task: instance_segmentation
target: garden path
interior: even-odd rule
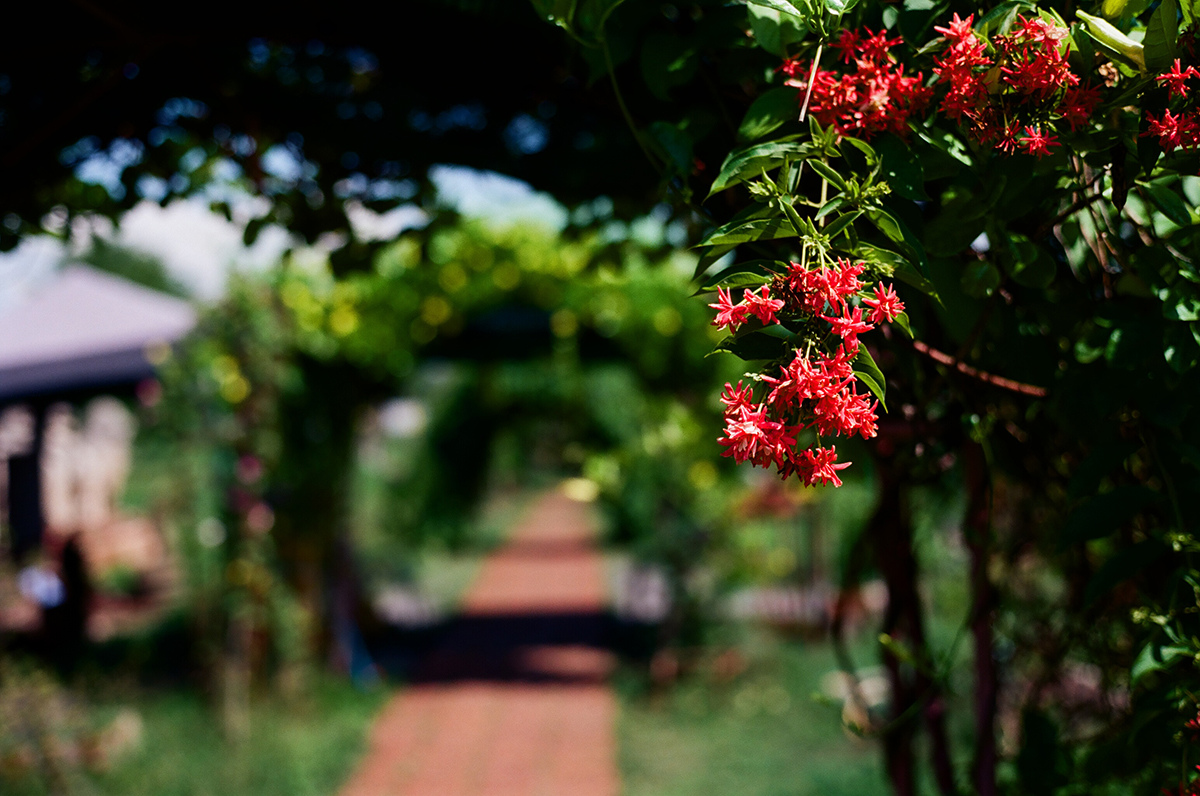
[[[594,546],[595,527],[587,506],[550,491],[535,500],[506,543],[486,561],[476,581],[465,596],[462,613],[414,675],[414,683],[388,702],[372,729],[367,753],[339,796],[615,796],[619,788],[614,735],[615,699],[606,681],[612,658],[602,645],[605,593],[602,559]]]

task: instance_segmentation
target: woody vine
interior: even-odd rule
[[[692,2],[649,9],[608,1],[535,2],[544,17],[570,31],[593,76],[609,72],[618,106],[684,216],[697,220],[698,282],[728,335],[717,350],[746,360],[748,373],[720,395],[727,423],[715,452],[811,485],[839,483],[851,458],[867,460],[879,489],[875,514],[852,551],[842,581],[848,590],[869,570],[882,574],[890,590],[879,649],[893,695],[886,715],[857,730],[878,739],[893,792],[908,794],[924,776],[942,793],[1197,793],[1200,752],[1194,733],[1200,690],[1200,572],[1193,562],[1200,487],[1200,423],[1195,404],[1200,356],[1200,176],[1196,3],[1171,0],[1074,4],[750,0],[744,5]],[[910,505],[916,490],[945,489],[966,500],[961,526],[970,601],[960,638],[970,638],[970,656],[930,641]],[[1085,697],[1068,696],[1067,684],[1083,666],[1099,678]],[[947,714],[960,709],[972,717],[966,739],[953,734]],[[842,644],[841,663],[852,674],[857,665]]]

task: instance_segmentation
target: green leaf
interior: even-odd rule
[[[1188,322],[1200,321],[1200,297],[1184,292],[1184,286],[1188,283],[1182,283],[1175,286],[1174,290],[1166,288],[1159,291],[1159,296],[1163,302],[1163,317],[1169,320]]]
[[[570,29],[576,5],[575,0],[530,0],[536,12],[543,18],[566,29]]]
[[[840,141],[839,149],[848,145],[861,152],[867,160],[869,166],[873,166],[879,162],[880,157],[874,148],[864,141],[856,138],[848,137]]]
[[[1029,11],[1034,7],[1033,3],[1020,0],[1011,0],[998,5],[978,20],[973,28],[980,36],[989,37],[996,34],[1007,34],[1017,14],[1023,10]]]
[[[749,20],[755,40],[761,48],[774,55],[781,57],[787,57],[790,45],[803,40],[808,35],[808,29],[803,19],[793,12],[783,13],[775,9],[752,4],[748,9]]]
[[[986,228],[986,219],[982,217],[965,218],[961,210],[963,204],[956,200],[944,205],[941,212],[926,224],[926,237],[929,253],[934,256],[949,257],[956,256],[968,249],[971,245]]]
[[[1162,0],[1159,6],[1152,14],[1143,40],[1144,56],[1146,68],[1153,73],[1161,73],[1169,70],[1177,56],[1178,8],[1176,0]]]
[[[1001,273],[991,262],[984,260],[970,263],[965,267],[960,279],[960,283],[963,290],[969,297],[980,298],[989,295],[998,287],[1001,281]]]
[[[669,89],[687,83],[693,76],[699,63],[694,46],[682,37],[674,34],[656,33],[646,37],[641,51],[640,62],[643,79],[650,91],[659,99],[669,101]]]
[[[917,134],[921,139],[954,160],[964,165],[973,166],[972,157],[961,139],[948,131],[935,128],[924,129],[917,127]]]
[[[922,275],[907,259],[897,253],[865,243],[859,243],[854,252],[863,260],[880,265],[888,274],[917,289],[940,302],[936,289],[933,283]]]
[[[780,13],[802,18],[803,15],[801,10],[787,0],[745,0],[746,4],[771,9]]]
[[[696,291],[695,295],[716,291],[717,287],[727,287],[725,280],[737,274],[753,273],[766,276],[768,280],[778,274],[786,273],[789,267],[788,263],[776,260],[758,259],[753,259],[734,263],[715,274],[709,276],[704,285]]]
[[[1177,373],[1181,374],[1191,371],[1200,361],[1200,347],[1187,326],[1196,324],[1171,324],[1164,333],[1164,357],[1168,365]]]
[[[752,289],[771,282],[774,278],[773,274],[765,274],[752,271],[741,271],[736,273],[725,275],[718,279],[711,281],[698,291],[697,294],[715,292],[718,288],[733,289],[748,288]]]
[[[727,225],[712,231],[699,245],[704,246],[710,246],[733,245],[760,240],[769,240],[792,236],[796,234],[790,223],[784,218],[777,217],[765,219],[757,219],[741,223],[731,228]]]
[[[744,360],[773,360],[783,358],[789,350],[795,347],[798,337],[779,324],[773,324],[766,327],[754,328],[744,327],[737,334],[727,337],[717,345],[711,353],[726,352],[732,353]]]
[[[752,141],[768,134],[784,124],[798,119],[800,101],[797,89],[790,87],[779,87],[767,91],[754,100],[744,116],[738,131],[739,140]]]
[[[843,196],[837,196],[827,202],[819,208],[813,219],[818,221],[833,212],[850,206],[850,201]]]
[[[918,272],[914,266],[906,260],[901,259],[900,263],[894,271],[895,278],[919,290],[932,298],[940,304],[941,301],[934,284]]]
[[[1147,199],[1171,221],[1180,226],[1190,226],[1193,222],[1191,212],[1181,197],[1167,185],[1160,182],[1138,183]]]
[[[911,339],[915,339],[915,335],[913,334],[908,316],[905,312],[901,312],[894,319],[893,323],[903,331]]]
[[[842,191],[847,190],[847,185],[843,177],[835,170],[827,164],[819,160],[814,159],[807,162],[810,167],[829,182]]]
[[[856,210],[842,215],[820,231],[831,239],[842,233],[846,229],[864,212],[860,210]]]
[[[1122,526],[1143,510],[1161,501],[1160,495],[1147,487],[1140,485],[1122,485],[1109,492],[1087,498],[1069,515],[1061,535],[1061,542],[1064,547],[1107,536]]]
[[[867,215],[872,222],[882,233],[895,242],[903,243],[905,239],[902,231],[897,220],[887,212],[882,210],[874,209],[868,211]]]
[[[247,224],[243,233],[243,244],[248,247],[252,246],[257,239],[260,233],[268,223],[267,217],[252,218]]]
[[[924,180],[921,163],[911,146],[893,135],[887,135],[878,139],[876,146],[882,165],[882,172],[894,193],[906,199],[919,200],[929,200],[924,188]]]
[[[646,128],[645,140],[663,159],[677,176],[687,176],[693,167],[693,143],[691,137],[678,126],[664,121],[655,121]]]
[[[1044,248],[1036,244],[1023,234],[1011,233],[1008,237],[1008,255],[1005,259],[1010,274],[1016,283],[1026,287],[1044,289],[1052,283],[1056,274],[1056,266],[1054,260]]]
[[[723,257],[736,248],[736,244],[730,244],[726,245],[714,246],[709,247],[700,257],[692,278],[697,279],[710,267]]]
[[[797,136],[790,136],[779,140],[757,144],[731,152],[727,157],[709,192],[710,197],[717,193],[743,181],[757,177],[765,171],[769,171],[781,166],[785,158],[797,159],[806,156],[811,150],[811,145],[794,140]]]
[[[854,359],[854,374],[877,399],[886,412],[885,391],[886,381],[884,376],[865,345],[860,344]]]
[[[867,211],[867,216],[878,229],[904,249],[904,256],[911,262],[915,262],[922,274],[928,273],[929,264],[923,247],[920,242],[907,226],[885,211],[875,209]]]
[[[1183,0],[1181,7],[1184,18],[1184,29],[1191,27],[1194,22],[1200,18],[1200,0]]]
[[[1130,676],[1130,685],[1135,685],[1148,674],[1167,669],[1182,660],[1192,658],[1193,654],[1190,649],[1180,646],[1164,646],[1155,642],[1147,645],[1138,656],[1131,669]]]
[[[612,13],[625,0],[583,0],[583,2],[577,2],[577,9],[575,13],[574,24],[579,31],[596,41],[600,41],[604,37],[603,25]]]

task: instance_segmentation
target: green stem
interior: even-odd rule
[[[655,170],[659,173],[660,177],[664,175],[664,167],[645,144],[642,134],[638,129],[626,104],[617,80],[609,46],[603,27],[609,15],[617,4],[614,5],[605,16],[600,25],[601,39],[601,44],[609,77],[620,110],[635,140],[645,156]]]
[[[806,117],[814,85],[815,76],[819,66],[819,61],[822,54],[823,44],[819,44],[815,53],[804,100],[798,121],[803,122]]]

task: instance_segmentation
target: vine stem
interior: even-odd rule
[[[912,347],[918,352],[943,365],[950,367],[964,375],[1007,390],[1035,397],[1044,397],[1048,394],[1045,388],[1016,381],[985,372],[968,365],[960,359],[933,348],[918,340],[913,340]]]
[[[605,29],[608,19],[616,8],[622,4],[623,0],[619,0],[606,11],[599,24],[599,43],[604,56],[606,67],[618,106],[627,125],[644,155],[661,177],[664,173],[663,167],[646,145],[642,135],[636,125],[625,101],[617,80]]]
[[[818,44],[810,73],[804,101],[800,112],[799,121],[803,122],[806,117],[814,85],[815,78],[823,48],[823,44]]]

